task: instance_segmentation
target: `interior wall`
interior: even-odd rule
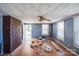
[[[56,38],[56,40],[57,40],[63,44],[67,47],[78,53],[79,53],[78,50],[79,52],[79,48],[76,48],[74,45],[74,41],[73,43],[74,39],[74,36],[72,35],[76,33],[73,32],[74,27],[73,29],[73,25],[74,23],[73,22],[75,15],[73,18],[69,18],[64,20],[64,41],[62,41],[58,39],[57,38],[57,25],[58,21],[57,23],[53,23],[52,26],[52,32],[51,30],[52,34],[53,32],[52,37]],[[78,18],[75,18],[76,19],[78,20]],[[78,26],[77,24],[76,26]]]
[[[73,46],[73,19],[71,18],[64,21],[64,35],[65,37],[64,36],[66,46],[70,48],[74,47]]]
[[[52,29],[52,24],[49,24],[49,36],[52,36],[52,31],[53,27]]]
[[[72,48],[73,44],[73,20],[74,19],[70,18],[64,21],[64,41],[63,41],[59,39],[57,39],[57,25],[58,22],[54,23],[53,22],[52,29],[53,27],[52,33],[53,31],[53,37],[56,38],[56,40],[57,40],[63,44],[70,48]]]
[[[0,16],[0,54],[1,52],[3,41],[3,28],[2,25],[3,27],[3,22],[2,18],[4,17]]]
[[[42,35],[42,24],[40,23],[41,24],[37,23],[26,23],[23,25],[32,25],[32,38],[34,38],[38,37]],[[52,36],[52,24],[48,24],[49,26],[49,36]]]
[[[58,24],[54,23],[52,25],[53,30],[52,28],[52,36],[55,38],[57,38],[57,25]]]
[[[0,44],[2,44],[3,34],[3,28],[2,30],[3,23],[2,16],[0,16]]]
[[[42,32],[42,24],[32,24],[32,36],[33,38],[41,36]]]

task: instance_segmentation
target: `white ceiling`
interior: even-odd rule
[[[42,15],[48,17],[49,17],[49,19],[53,20],[50,22],[53,22],[59,20],[60,20],[65,17],[68,16],[78,13],[79,13],[79,4],[76,3],[72,4],[74,3],[67,4],[69,3],[40,3],[42,4],[38,3],[13,3],[15,4],[9,3],[10,4],[6,3],[8,4],[3,3],[5,4],[1,3],[3,4],[0,3],[0,15],[10,15],[19,19],[23,21],[24,22],[38,22],[38,18],[36,16]]]

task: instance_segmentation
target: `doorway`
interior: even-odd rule
[[[28,25],[26,24],[24,25],[23,26],[23,41],[31,41],[32,37],[32,25]]]

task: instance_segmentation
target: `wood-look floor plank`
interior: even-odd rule
[[[27,41],[23,41],[21,45],[10,54],[12,56],[57,56],[58,51],[57,48],[62,51],[64,51],[61,53],[64,53],[63,56],[70,56],[75,55],[69,52],[64,48],[56,43],[55,41],[53,44],[53,46],[51,42],[54,42],[51,40],[49,40],[47,41],[50,46],[52,46],[53,50],[52,51],[48,53],[41,49],[43,48],[40,47],[32,49],[30,46],[31,42],[31,40]],[[57,44],[57,46],[55,45]],[[55,48],[55,46],[56,46],[56,47]]]

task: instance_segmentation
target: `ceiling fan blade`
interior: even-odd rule
[[[42,19],[39,19],[39,21],[42,21]]]
[[[42,20],[50,21],[52,20],[47,19],[43,16],[37,16],[39,17],[39,21],[44,21]]]
[[[46,19],[43,20],[51,21],[52,20]]]

